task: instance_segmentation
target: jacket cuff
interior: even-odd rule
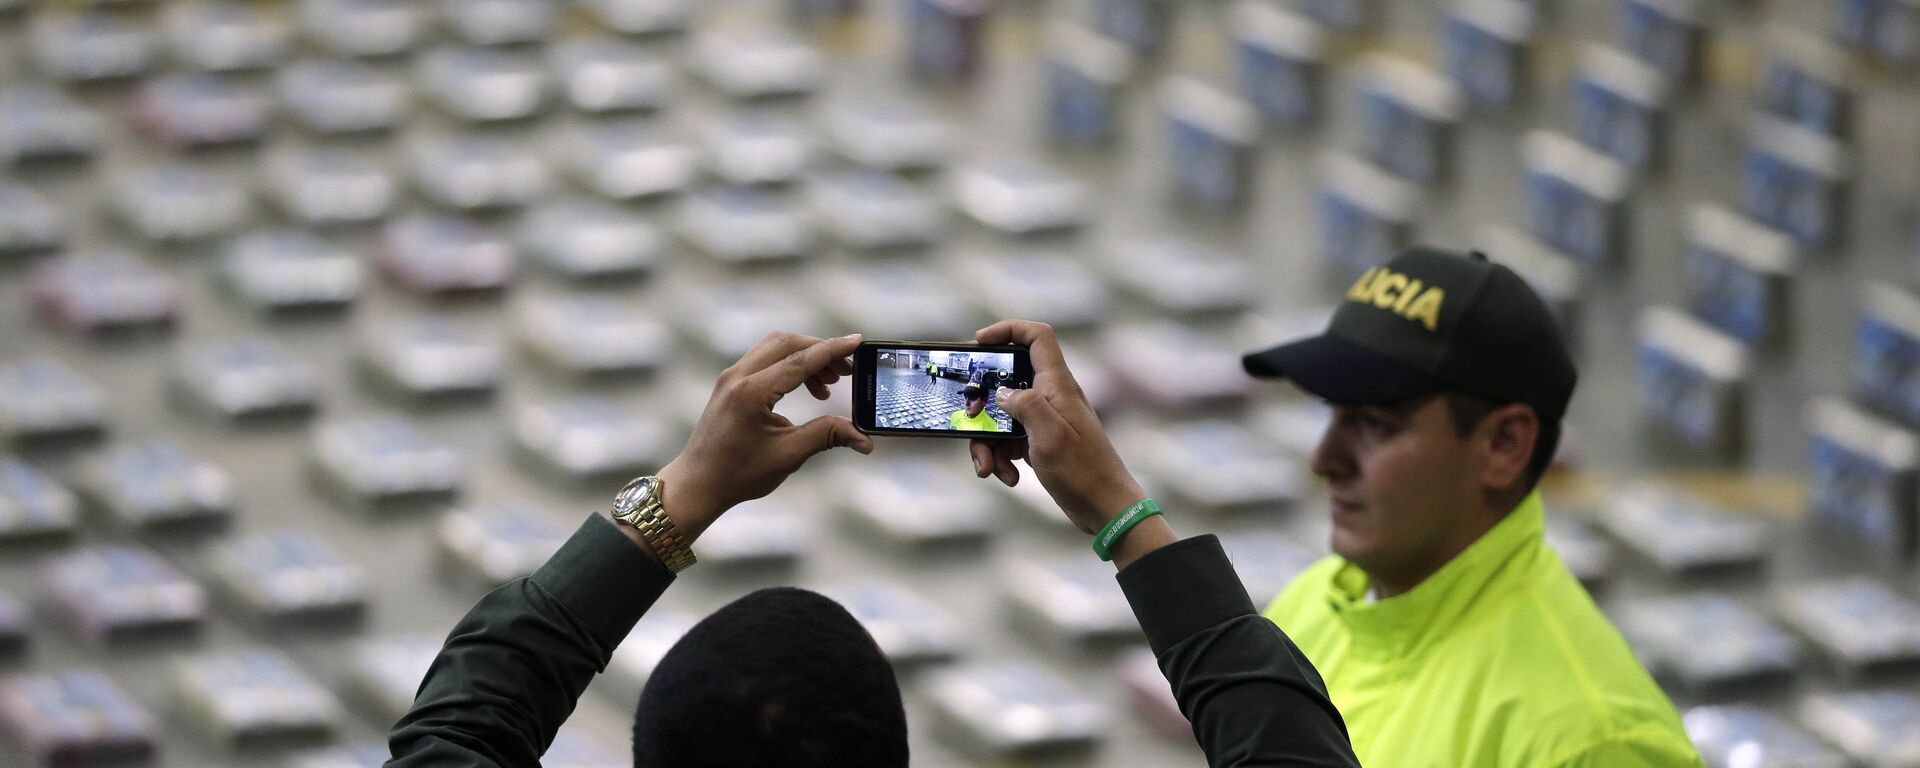
[[[1191,635],[1226,621],[1255,613],[1253,604],[1216,536],[1209,534],[1185,539],[1151,552],[1115,575],[1146,635],[1151,648],[1157,656]]]
[[[548,591],[569,614],[609,647],[617,646],[675,579],[675,575],[616,528],[616,523],[597,513],[590,514],[564,545],[529,578]]]

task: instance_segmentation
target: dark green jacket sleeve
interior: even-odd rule
[[[1314,666],[1279,628],[1258,614],[1215,536],[1207,535],[1183,540],[1150,553],[1122,570],[1117,576],[1201,748],[1214,768],[1250,768],[1256,766],[1358,766],[1343,721]]]
[[[488,594],[455,626],[424,680],[411,709],[388,734],[392,757],[388,767],[457,766],[535,766],[594,675],[605,669],[615,647],[674,580],[674,575],[615,528],[614,522],[595,513],[533,576],[508,583]]]

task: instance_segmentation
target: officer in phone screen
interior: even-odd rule
[[[950,414],[949,425],[952,429],[963,431],[978,431],[999,432],[1001,428],[993,417],[986,412],[987,400],[986,391],[979,382],[969,382],[960,389],[964,402],[964,407]]]

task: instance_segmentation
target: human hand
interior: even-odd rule
[[[813,455],[835,447],[850,447],[864,455],[873,452],[873,441],[844,416],[822,416],[797,426],[772,408],[785,395],[804,385],[816,399],[827,400],[830,385],[852,373],[851,354],[861,341],[858,334],[825,340],[777,331],[756,344],[739,361],[722,372],[685,448],[658,473],[664,482],[663,505],[685,538],[693,539],[731,506],[768,495]]]
[[[970,447],[978,477],[995,476],[1011,488],[1021,476],[1012,461],[1023,458],[1053,499],[1081,531],[1092,533],[1146,495],[1119,457],[1087,398],[1068,369],[1052,328],[1044,323],[1006,319],[977,332],[976,341],[983,344],[1016,344],[1028,346],[1035,374],[1031,389],[998,388],[995,399],[1001,409],[1023,424],[1028,436],[1025,441],[975,440]]]

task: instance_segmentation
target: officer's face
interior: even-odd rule
[[[1444,397],[1432,396],[1394,407],[1334,406],[1330,423],[1311,459],[1311,469],[1330,483],[1331,549],[1381,581],[1404,574],[1430,574],[1455,553],[1463,521],[1476,507],[1478,477],[1469,462],[1468,440],[1456,433]]]
[[[969,398],[965,400],[965,411],[969,417],[976,417],[983,411],[986,404],[986,400],[983,396],[978,398]]]

